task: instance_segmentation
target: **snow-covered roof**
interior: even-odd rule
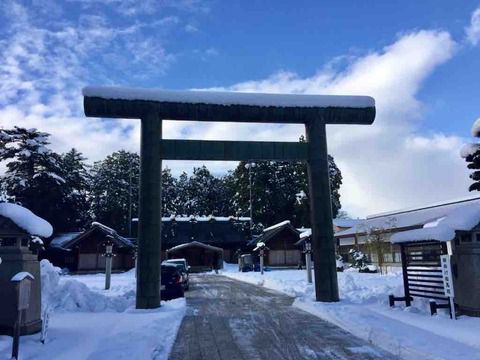
[[[165,251],[168,253],[169,252],[177,251],[185,248],[192,247],[200,247],[213,251],[218,252],[222,252],[223,254],[223,249],[218,247],[213,246],[196,241],[192,241],[192,242],[181,244],[173,247]]]
[[[0,203],[0,215],[9,219],[19,227],[24,230],[31,235],[35,235],[43,237],[49,237],[52,235],[53,229],[51,225],[45,220],[39,217],[29,210],[19,205],[11,203]]]
[[[299,236],[301,238],[299,239],[304,239],[309,237],[313,234],[312,233],[311,229],[305,229],[305,230],[301,232]]]
[[[62,233],[58,234],[50,241],[49,246],[52,247],[59,248],[63,248],[63,247],[74,239],[82,233],[80,232],[69,232],[65,233]]]
[[[20,272],[14,275],[11,279],[12,282],[20,282],[24,280],[26,278],[30,278],[28,279],[34,280],[35,279],[33,275],[31,273],[27,272],[23,271],[25,272]]]
[[[86,236],[88,236],[91,232],[95,230],[99,230],[105,234],[112,236],[113,240],[118,246],[123,247],[133,247],[134,245],[131,240],[120,235],[113,229],[101,223],[97,222],[92,222],[91,227],[85,231],[81,232],[70,232],[57,234],[49,243],[49,247],[57,248],[61,249],[66,250],[70,249],[74,244],[82,240]]]
[[[333,224],[338,227],[345,228],[349,228],[355,226],[365,220],[363,219],[350,219],[344,218],[346,219],[333,219]]]
[[[386,213],[368,216],[366,220],[349,229],[336,233],[335,236],[345,236],[364,233],[370,229],[382,229],[396,231],[391,237],[391,243],[431,240],[446,241],[452,240],[455,236],[455,231],[460,230],[469,231],[480,222],[480,197],[476,197],[464,198],[442,203],[438,203],[422,207],[402,210]],[[416,227],[416,229],[398,231],[402,229]]]
[[[338,227],[343,228],[350,228],[356,225],[361,223],[365,219],[333,219],[333,224]],[[300,231],[300,239],[302,240],[311,236],[312,232],[311,228],[299,228],[296,230]]]
[[[231,216],[227,217],[215,216],[175,216],[174,215],[167,217],[162,217],[162,222],[167,222],[172,221],[183,222],[194,221],[198,222],[219,221],[250,221],[250,217],[237,217]],[[132,222],[138,222],[138,218],[132,218]]]
[[[137,100],[164,102],[173,102],[199,104],[232,105],[247,105],[267,107],[273,106],[280,107],[323,107],[371,108],[375,106],[375,101],[372,97],[366,96],[315,95],[249,93],[210,91],[182,91],[151,89],[140,89],[117,87],[95,87],[92,86],[83,88],[83,95],[87,97],[96,97],[106,99]]]
[[[264,229],[263,232],[267,232],[283,226],[289,224],[290,224],[290,220],[286,220],[279,223],[273,225],[269,227]]]

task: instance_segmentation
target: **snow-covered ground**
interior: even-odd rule
[[[48,261],[41,261],[42,283],[42,303],[51,309],[47,337],[45,344],[40,343],[40,334],[21,337],[20,354],[21,359],[43,360],[58,359],[78,360],[89,359],[115,360],[126,359],[166,359],[171,349],[186,308],[184,299],[178,299],[162,303],[162,308],[151,310],[138,310],[134,309],[135,299],[135,275],[133,271],[112,275],[112,286],[110,290],[104,290],[104,274],[65,276],[59,275],[58,268],[54,268]],[[0,336],[0,359],[10,359],[12,339],[6,336]]]
[[[293,305],[341,327],[355,335],[368,341],[405,359],[480,359],[480,318],[462,316],[457,320],[451,320],[448,315],[440,309],[438,316],[430,316],[427,302],[415,299],[413,307],[407,308],[400,304],[393,308],[388,305],[388,294],[403,295],[403,290],[401,273],[391,273],[384,275],[360,273],[353,271],[338,273],[339,286],[341,301],[337,303],[323,303],[315,302],[313,285],[307,283],[305,270],[275,270],[265,273],[263,277],[260,273],[240,273],[237,266],[227,264],[221,274],[229,277],[283,292],[296,298]]]

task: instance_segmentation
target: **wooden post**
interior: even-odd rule
[[[260,249],[260,270],[262,276],[264,273],[264,250],[262,249]]]
[[[139,213],[138,258],[138,271],[136,301],[136,309],[143,309],[156,308],[160,306],[161,262],[161,169],[162,165],[161,154],[162,121],[155,112],[150,112],[141,119],[141,157]]]
[[[21,327],[22,315],[23,311],[22,310],[18,310],[17,317],[17,319],[14,325],[13,332],[12,356],[12,360],[18,360],[19,350],[20,328]]]
[[[306,263],[307,279],[308,283],[312,284],[312,273],[311,254],[311,244],[309,241],[305,241],[305,253]]]
[[[113,244],[108,241],[106,244],[105,257],[105,290],[106,290],[110,289],[111,283],[112,262],[113,252]]]
[[[26,272],[20,272],[15,275],[11,280],[15,287],[17,299],[17,319],[14,325],[13,332],[12,356],[12,360],[18,360],[19,348],[20,331],[22,324],[22,315],[25,310],[29,308],[30,302],[30,297],[32,282],[34,278],[30,273]]]
[[[336,268],[335,248],[334,244],[331,201],[330,192],[328,159],[327,144],[325,124],[320,117],[306,123],[306,135],[308,146],[308,156],[307,165],[309,185],[310,211],[312,233],[311,237],[314,265],[316,301],[333,302],[338,301],[339,297]]]
[[[405,303],[407,307],[411,306],[411,299],[409,289],[408,279],[407,266],[407,260],[405,246],[404,244],[400,244],[401,255],[402,267],[402,271],[404,287],[405,297]]]

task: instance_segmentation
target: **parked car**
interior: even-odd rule
[[[182,275],[180,271],[175,264],[167,264],[163,263],[161,266],[161,300],[169,300],[181,297],[184,297],[184,289],[182,281]]]
[[[190,267],[188,264],[187,260],[183,258],[179,258],[177,259],[169,259],[162,262],[162,264],[172,264],[176,266],[179,270],[181,272],[182,278],[182,282],[185,291],[189,291],[189,273]]]

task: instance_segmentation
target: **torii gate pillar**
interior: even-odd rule
[[[160,307],[161,276],[160,272],[161,254],[161,174],[162,168],[161,149],[162,121],[155,112],[148,112],[141,120],[141,151],[140,156],[141,160],[140,179],[138,238],[142,240],[138,242],[138,265],[136,307],[143,309]]]
[[[336,275],[336,270],[335,247],[333,233],[332,214],[330,190],[328,158],[326,132],[325,123],[320,119],[317,121],[311,121],[305,124],[308,148],[307,163],[310,209],[310,214],[312,233],[312,248],[314,264],[315,285],[316,301],[333,302],[339,300],[337,276]]]

